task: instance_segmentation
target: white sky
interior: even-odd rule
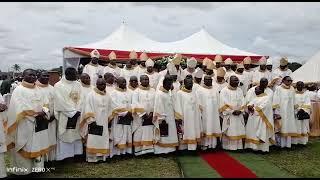
[[[203,26],[214,37],[227,45],[254,53],[270,55],[271,57],[282,56],[288,56],[290,61],[303,62],[320,50],[320,15],[320,3],[316,2],[301,3],[295,2],[285,2],[281,3],[271,2],[196,2],[118,2],[76,2],[48,2],[44,3],[34,2],[2,2],[0,8],[0,69],[5,72],[15,63],[22,65],[22,69],[27,68],[52,68],[62,65],[62,50],[63,46],[88,44],[103,39],[120,26],[123,20],[132,28],[152,39],[159,41],[173,41],[182,39],[196,32]]]

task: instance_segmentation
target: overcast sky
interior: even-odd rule
[[[230,46],[255,53],[269,55],[274,57],[281,56],[288,56],[291,61],[304,61],[320,50],[320,15],[320,3],[316,2],[301,3],[293,2],[278,3],[274,2],[259,3],[249,2],[200,2],[196,3],[190,2],[113,2],[97,3],[81,2],[76,3],[48,2],[44,3],[18,2],[11,3],[2,2],[0,8],[0,69],[5,72],[15,63],[22,65],[22,69],[30,67],[35,68],[50,68],[62,65],[62,50],[63,46],[88,44],[103,39],[116,29],[125,21],[130,27],[152,39],[162,42],[180,40],[198,31],[204,26],[209,33],[218,40]]]

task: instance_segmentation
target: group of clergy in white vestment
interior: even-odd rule
[[[110,64],[104,67],[97,64],[100,53],[95,49],[91,54],[92,61],[85,66],[79,80],[77,69],[70,67],[66,68],[63,77],[53,86],[49,85],[49,73],[44,71],[37,74],[34,70],[28,69],[23,72],[23,81],[13,92],[8,108],[0,97],[0,177],[6,177],[4,153],[7,152],[12,162],[13,167],[25,169],[14,174],[30,174],[33,167],[44,167],[44,161],[59,161],[85,153],[87,162],[94,162],[103,161],[116,155],[129,154],[140,155],[148,153],[165,154],[179,150],[213,149],[220,143],[223,149],[232,150],[248,148],[268,152],[271,145],[290,148],[292,144],[307,144],[308,138],[310,113],[310,94],[305,90],[303,81],[296,83],[296,89],[292,85],[291,72],[288,68],[288,62],[286,58],[280,59],[280,67],[274,71],[269,67],[270,63],[264,57],[259,60],[260,66],[255,70],[250,68],[251,61],[250,57],[245,57],[242,63],[236,64],[228,57],[224,62],[220,55],[215,56],[214,61],[204,58],[201,68],[197,68],[197,61],[194,57],[187,60],[187,68],[183,70],[180,65],[183,56],[177,54],[169,62],[166,69],[158,73],[154,71],[154,61],[149,58],[146,53],[142,53],[139,59],[143,62],[141,66],[136,65],[134,60],[138,59],[137,53],[131,51],[129,60],[124,69],[116,67],[116,55],[113,51],[109,55]]]

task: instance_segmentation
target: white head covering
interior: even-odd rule
[[[146,62],[145,65],[146,63],[146,67],[153,67],[154,65],[154,61],[153,60],[149,58]]]
[[[267,65],[274,65],[272,63],[272,59],[270,58],[268,59],[267,60]]]
[[[197,64],[197,60],[193,57],[189,58],[191,59],[187,59],[187,66],[190,68],[195,68]]]
[[[201,68],[197,68],[196,72],[195,73],[195,77],[198,78],[202,78],[204,73],[202,69]]]
[[[116,55],[114,51],[112,51],[108,56],[109,60],[113,60],[116,59]]]
[[[168,63],[167,66],[168,71],[170,75],[178,75],[177,69],[176,68],[174,64],[170,63]]]
[[[207,69],[212,70],[214,69],[214,65],[213,61],[209,60],[208,59],[207,65]]]
[[[286,57],[284,57],[280,59],[280,65],[283,66],[287,65],[288,63],[288,61]]]
[[[223,62],[223,59],[221,55],[216,55],[214,59],[215,62]]]
[[[176,54],[172,60],[172,61],[174,64],[175,65],[180,65],[182,59],[182,55],[180,54]]]
[[[262,65],[266,65],[267,64],[267,60],[264,56],[259,60],[259,64]]]
[[[144,51],[142,54],[141,52],[140,59],[142,61],[147,61],[148,60],[148,56]]]
[[[251,64],[251,58],[249,57],[245,57],[243,60],[243,64]]]
[[[91,58],[98,58],[99,60],[100,55],[99,51],[97,49],[95,49],[92,51],[91,52],[90,54]]]
[[[137,59],[138,57],[137,53],[135,51],[131,51],[129,55],[129,59]]]
[[[232,65],[233,63],[233,62],[231,58],[227,58],[225,61],[225,64],[228,65]]]

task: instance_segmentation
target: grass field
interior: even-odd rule
[[[37,174],[38,177],[65,177],[69,178],[74,177],[132,177],[139,177],[143,178],[154,177],[158,178],[165,177],[177,178],[180,177],[220,177],[220,175],[213,169],[195,152],[181,152],[165,156],[149,155],[140,156],[136,157],[132,156],[128,156],[114,157],[103,163],[88,163],[81,159],[76,162],[55,162],[48,165],[45,167],[56,168],[49,173]],[[270,153],[266,154],[256,153],[246,150],[239,152],[232,152],[228,151],[229,154],[251,170],[259,177],[320,177],[320,139],[312,139],[307,146],[294,146],[290,149],[281,149],[274,147],[270,148]],[[7,164],[9,164],[8,158],[6,158]],[[180,166],[182,170],[181,173]]]

